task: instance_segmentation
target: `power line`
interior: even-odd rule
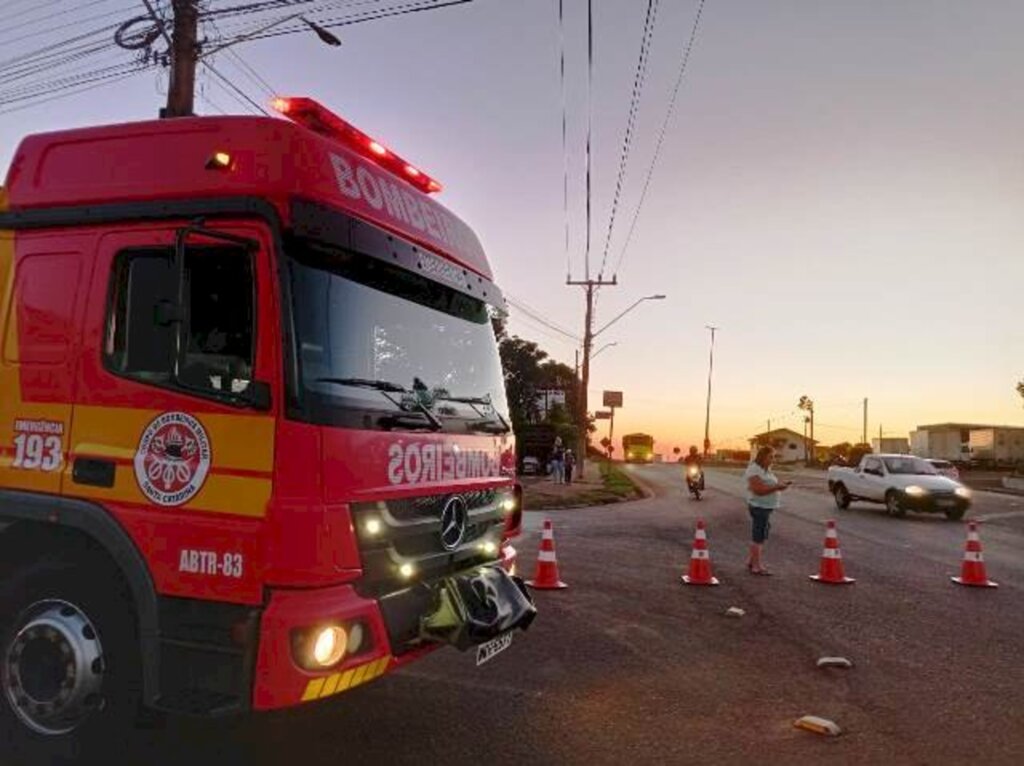
[[[0,39],[6,40],[9,33],[44,22],[51,19],[61,17],[66,17],[71,13],[110,2],[112,0],[92,0],[83,4],[79,4],[71,11],[63,10],[37,17],[15,24],[6,23],[3,29],[4,37]],[[37,6],[30,10],[40,10],[48,5],[45,4]],[[122,8],[115,13],[124,14],[124,9]],[[52,29],[48,28],[41,33],[44,34],[48,33]],[[7,17],[8,22],[11,17]],[[56,3],[50,3],[51,6]]]
[[[234,59],[237,65],[243,70],[243,74],[247,74],[249,80],[265,91],[271,98],[280,92],[269,84],[266,79],[261,76],[258,71],[254,68],[239,54],[231,49],[225,51]]]
[[[0,44],[6,45],[20,43],[41,36],[51,35],[55,32],[74,27],[79,27],[83,24],[124,15],[124,9],[118,9],[106,13],[80,18],[60,24],[48,26],[44,29],[10,38],[0,39]],[[39,21],[43,21],[50,18],[65,18],[70,14],[64,13],[58,13]]]
[[[658,4],[658,0],[648,0],[640,50],[634,81],[632,94],[620,158],[618,173],[606,238],[599,274],[603,274],[609,251],[629,157],[631,150],[635,125],[639,109],[639,105],[646,74],[648,54],[656,21]]]
[[[470,3],[474,0],[448,0],[444,2],[434,2],[429,5],[418,5],[406,4],[383,10],[369,12],[359,15],[323,20],[316,18],[317,25],[325,29],[342,27],[381,19],[398,17],[431,10],[436,10]],[[291,34],[308,32],[308,27],[302,24],[296,24],[280,29],[254,34],[247,39],[254,40],[266,39]]]
[[[52,96],[10,108],[5,108],[0,102],[0,114],[6,114],[19,111],[33,107],[72,95],[92,90],[107,85],[109,85],[137,74],[139,70],[125,73],[121,75],[113,75],[102,78],[92,84],[79,88],[72,93],[62,92]],[[87,85],[83,83],[80,85]]]
[[[268,112],[228,78],[219,72],[209,60],[202,60],[203,65],[225,85],[233,91],[256,110],[265,116],[271,116]]]
[[[278,92],[267,80],[238,53],[232,47],[224,50],[250,82],[262,89],[271,97],[275,96]],[[219,28],[215,20],[211,19],[210,22],[214,29],[219,32]]]
[[[540,313],[519,301],[513,298],[506,293],[506,300],[514,307],[526,315],[553,331],[571,340],[575,343],[579,343],[582,339],[578,336],[551,321],[543,317]]]
[[[633,236],[639,216],[646,198],[651,179],[665,138],[667,127],[674,112],[680,87],[684,77],[701,21],[705,0],[700,0],[697,12],[688,42],[685,48],[667,112],[661,127],[654,154],[647,172],[640,199],[635,211],[626,240],[612,274],[617,274],[621,266]]]

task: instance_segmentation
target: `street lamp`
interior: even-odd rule
[[[591,340],[608,328],[643,302],[650,300],[662,300],[667,297],[661,293],[640,298],[602,327],[591,334]]]
[[[703,455],[705,460],[707,459],[709,448],[710,450],[709,426],[710,414],[710,405],[712,385],[713,357],[715,334],[719,328],[714,326],[706,325],[706,329],[710,330],[711,334],[709,361],[708,386],[707,395],[705,433],[703,447]]]
[[[618,345],[618,342],[609,342],[603,346],[591,355],[591,361],[599,354],[604,350],[610,347]]]

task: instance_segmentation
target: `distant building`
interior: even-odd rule
[[[766,443],[774,448],[776,452],[776,461],[780,463],[799,462],[806,461],[808,457],[808,444],[811,449],[819,442],[809,439],[805,440],[803,435],[790,429],[782,428],[758,434],[749,440],[752,451],[755,455],[760,444]]]
[[[991,427],[982,425],[957,423],[945,423],[941,424],[920,426],[910,434],[910,444],[912,453],[921,457],[957,461],[968,461],[970,456],[970,434],[972,430],[981,430]]]
[[[1014,464],[1024,461],[1024,428],[1003,426],[989,428],[971,429],[969,441],[970,458],[972,462],[1000,464]]]
[[[907,437],[883,437],[871,439],[872,451],[876,454],[911,454],[910,441]]]
[[[1024,427],[991,425],[949,423],[940,425],[919,426],[910,436],[912,453],[923,457],[968,462],[1000,464],[1010,464],[1024,462]]]

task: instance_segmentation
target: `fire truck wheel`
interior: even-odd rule
[[[5,578],[0,587],[0,742],[6,739],[6,749],[43,763],[61,757],[77,758],[100,749],[109,754],[113,742],[125,742],[124,735],[132,722],[141,699],[140,660],[131,604],[121,579],[94,562],[88,565],[43,558],[26,565]]]

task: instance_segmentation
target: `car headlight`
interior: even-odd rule
[[[955,490],[955,494],[959,497],[964,499],[968,499],[971,497],[971,493],[969,489],[965,487],[959,487]]]
[[[904,492],[908,495],[914,497],[919,497],[923,496],[927,494],[927,490],[921,487],[914,485],[912,485],[905,488]]]

